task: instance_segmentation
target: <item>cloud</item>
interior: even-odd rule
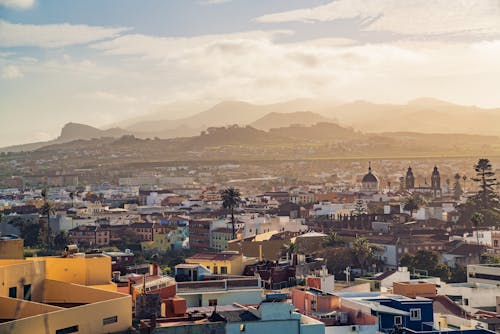
[[[204,5],[208,5],[219,4],[231,2],[233,0],[201,0],[200,3],[200,4]]]
[[[1,77],[4,79],[18,79],[24,77],[24,75],[20,69],[16,66],[12,65],[7,65],[9,66],[5,66],[2,70]]]
[[[25,24],[17,24],[8,22],[4,20],[0,20],[0,47],[8,47],[35,46],[45,48],[57,48],[71,45],[84,44],[91,42],[115,37],[129,29],[125,28],[112,28],[96,26],[82,25],[73,25],[68,23],[60,24],[37,25]]]
[[[33,7],[37,1],[33,0],[0,0],[0,6],[10,7],[16,9],[29,9]]]
[[[77,97],[86,99],[103,101],[115,103],[123,103],[127,104],[134,103],[138,102],[138,99],[134,97],[126,95],[119,94],[107,92],[108,91],[95,91],[97,92],[82,94],[77,94]]]
[[[409,35],[438,35],[447,34],[470,35],[487,35],[500,34],[500,2],[496,0],[462,0],[458,1],[440,0],[342,0],[337,0],[320,6],[300,9],[265,15],[254,19],[259,22],[272,23],[292,22],[296,21],[305,22],[326,22],[340,20],[356,20],[363,31],[375,31]]]
[[[268,41],[273,40],[280,36],[293,34],[288,30],[272,30],[270,31],[253,31],[215,35],[204,35],[192,37],[161,37],[137,34],[129,34],[121,36],[112,40],[100,42],[92,45],[93,48],[102,50],[109,55],[140,55],[148,58],[168,60],[177,59],[189,53],[209,47],[214,46],[216,44],[222,47],[226,44],[232,49],[234,42],[243,41]]]

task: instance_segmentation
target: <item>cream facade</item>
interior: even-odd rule
[[[89,257],[77,254],[75,258],[48,257],[44,258],[33,258],[25,260],[0,260],[0,334],[23,334],[44,332],[57,334],[64,333],[114,333],[127,330],[132,324],[132,305],[131,296],[116,292],[116,285],[110,282],[111,274],[111,258],[101,255]]]

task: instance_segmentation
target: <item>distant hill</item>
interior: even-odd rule
[[[88,125],[70,122],[64,125],[62,129],[59,137],[53,140],[45,142],[40,142],[13,146],[2,148],[0,148],[0,151],[9,152],[32,151],[47,146],[66,143],[77,140],[86,140],[94,138],[102,138],[107,137],[118,138],[126,134],[129,134],[129,132],[119,128],[113,128],[105,130],[101,130],[97,128]]]
[[[360,138],[361,132],[371,134],[406,131],[414,133],[427,133],[485,135],[500,136],[500,109],[484,109],[473,106],[463,106],[431,98],[419,98],[402,105],[390,104],[378,104],[360,100],[354,102],[341,104],[337,101],[331,101],[307,99],[300,99],[274,104],[258,105],[240,101],[224,101],[206,109],[204,103],[177,103],[162,107],[149,114],[122,122],[129,125],[124,129],[116,127],[105,130],[77,123],[69,123],[64,126],[59,137],[51,141],[20,145],[0,149],[0,151],[31,151],[45,146],[64,143],[74,140],[107,137],[115,138],[130,134],[141,139],[162,139],[196,137],[209,128],[233,125],[245,126],[249,125],[258,130],[270,130],[268,134],[294,138],[297,132],[304,138],[317,141],[327,138],[334,140],[356,136]],[[188,117],[173,119],[164,119],[181,115],[184,110]],[[324,124],[318,127],[304,128],[314,124]],[[329,124],[337,123],[334,130]]]
[[[338,120],[340,124],[351,126],[361,131],[373,133],[407,131],[425,133],[459,133],[500,136],[500,109],[484,109],[473,106],[462,106],[443,101],[430,98],[421,98],[409,102],[405,105],[377,104],[361,101],[340,105],[331,109],[327,115]]]
[[[457,134],[426,134],[410,132],[396,132],[373,134],[362,133],[331,123],[320,123],[310,126],[295,125],[264,131],[248,126],[241,127],[236,125],[224,127],[211,127],[198,136],[168,139],[142,139],[129,135],[118,138],[106,138],[87,140],[77,140],[67,143],[50,145],[33,152],[33,157],[44,156],[49,152],[56,154],[74,155],[81,165],[86,166],[91,165],[103,157],[115,156],[115,159],[109,159],[105,162],[112,164],[134,163],[138,161],[157,161],[177,159],[182,160],[259,159],[294,159],[340,157],[350,158],[355,157],[409,157],[443,155],[452,156],[496,155],[500,153],[500,137]],[[92,151],[93,157],[81,157],[78,152],[83,150]]]
[[[141,138],[143,135],[156,136],[160,138],[172,138],[180,136],[191,136],[196,135],[209,127],[214,127],[234,124],[243,125],[248,125],[271,113],[293,113],[305,110],[318,113],[329,111],[330,108],[339,104],[337,101],[329,101],[306,99],[297,99],[280,103],[262,105],[258,105],[240,101],[223,101],[205,110],[189,116],[182,118],[171,119],[172,115],[171,109],[164,114],[160,114],[160,111],[155,112],[157,118],[152,120],[138,121],[126,127],[129,132],[137,133]],[[276,126],[286,126],[291,123],[284,123]],[[324,121],[327,119],[322,119],[319,121]],[[151,117],[147,115],[143,117]]]
[[[333,120],[327,118],[319,114],[307,111],[297,111],[299,112],[285,113],[281,113],[273,112],[268,114],[254,122],[249,125],[257,129],[266,130],[277,128],[288,127],[292,125],[297,125],[308,126],[324,122],[332,122]]]

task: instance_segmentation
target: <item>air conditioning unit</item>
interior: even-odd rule
[[[359,326],[357,325],[352,325],[351,327],[351,331],[354,332],[358,332],[359,330]]]

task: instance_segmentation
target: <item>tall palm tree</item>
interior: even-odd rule
[[[478,251],[478,255],[479,259],[478,263],[480,263],[481,256],[480,251],[481,253],[481,249],[479,239],[479,229],[480,225],[482,225],[484,218],[482,214],[478,212],[475,212],[471,217],[471,222],[473,226],[474,226],[476,230],[476,234]]]
[[[50,219],[50,215],[54,213],[55,213],[54,205],[48,199],[47,188],[43,188],[41,194],[44,202],[41,208],[40,207],[40,212],[42,216],[46,216],[47,230],[47,241],[46,239],[48,249],[50,249],[51,245],[51,234]]]
[[[369,263],[373,261],[375,253],[379,248],[376,246],[370,243],[367,239],[363,237],[358,237],[353,243],[352,250],[353,254],[357,260],[361,268],[362,274],[364,273],[366,267]]]
[[[412,217],[414,211],[416,212],[419,208],[425,205],[425,200],[422,196],[418,194],[414,194],[414,195],[408,197],[404,200],[404,204],[403,209],[409,211]]]
[[[222,204],[223,208],[227,210],[230,210],[231,214],[232,234],[232,238],[235,239],[235,223],[234,210],[241,202],[241,196],[239,190],[233,187],[230,187],[220,191],[221,198],[223,203]]]

